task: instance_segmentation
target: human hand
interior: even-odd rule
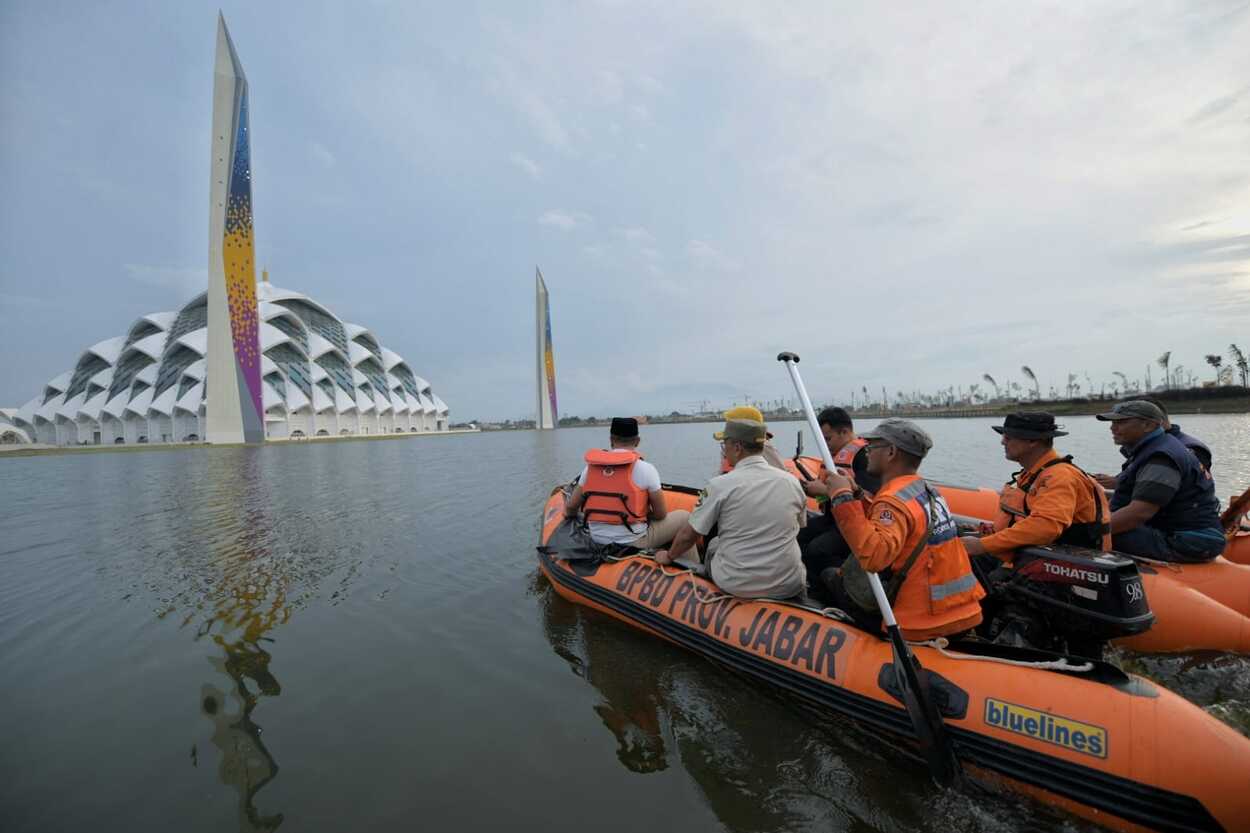
[[[828,490],[824,494],[831,495],[841,491],[853,491],[855,487],[853,480],[842,473],[841,471],[836,470],[827,476],[824,484]]]
[[[806,494],[813,497],[827,497],[829,493],[827,485],[822,481],[814,479],[812,480],[802,481],[801,484]]]
[[[1105,474],[1097,473],[1091,476],[1102,486],[1107,489],[1115,489],[1117,484],[1117,476]]]
[[[655,552],[653,557],[656,563],[662,566],[669,565],[673,563],[669,550],[665,549],[660,549]]]
[[[969,556],[975,556],[989,554],[977,536],[961,536],[960,540],[964,545]]]

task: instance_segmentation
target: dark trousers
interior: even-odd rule
[[[820,576],[822,571],[830,567],[839,567],[850,553],[850,548],[841,534],[833,518],[826,513],[816,518],[810,518],[806,527],[800,529],[797,539],[800,547],[809,585],[816,588],[822,588]]]
[[[1126,553],[1164,561],[1184,563],[1200,563],[1212,560],[1223,552],[1226,542],[1222,535],[1217,536],[1214,532],[1210,537],[1180,533],[1170,535],[1154,527],[1144,525],[1113,536],[1112,545],[1114,550]]]
[[[856,625],[870,633],[877,634],[882,631],[883,619],[879,611],[867,611],[860,607],[849,595],[845,589],[840,572],[835,574],[831,571],[823,585],[827,588],[833,601],[834,606],[849,614]]]

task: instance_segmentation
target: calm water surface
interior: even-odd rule
[[[558,599],[537,572],[534,558],[539,508],[552,486],[575,475],[584,448],[605,442],[603,428],[231,449],[0,459],[0,830],[324,831],[378,829],[708,830],[1050,830],[1056,819],[1011,797],[941,793],[912,764],[843,721],[809,715],[704,661]],[[1136,666],[1231,721],[1244,720],[1250,673],[1243,659],[1133,659]],[[937,444],[925,473],[952,482],[999,485],[1011,471],[984,419],[928,421]],[[700,484],[718,462],[709,424],[644,428],[644,450],[667,481]],[[1182,417],[1184,428],[1212,444],[1221,495],[1250,486],[1250,416]],[[1102,423],[1071,417],[1063,448],[1092,470],[1115,471],[1119,458]],[[776,425],[778,446],[791,453],[798,422]]]

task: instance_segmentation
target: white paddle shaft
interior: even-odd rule
[[[828,473],[835,471],[832,455],[820,429],[817,417],[801,378],[795,361],[787,358],[783,359],[804,409],[808,424],[813,433],[816,446],[820,449],[823,462]],[[877,574],[867,571],[868,580],[884,622],[887,627],[894,628],[897,624],[892,609]],[[857,557],[853,553],[848,557]]]

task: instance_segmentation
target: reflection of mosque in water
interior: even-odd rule
[[[261,729],[251,718],[260,696],[277,696],[282,689],[268,669],[270,655],[257,645],[241,640],[230,645],[218,637],[213,638],[226,652],[226,658],[211,658],[212,664],[232,678],[234,685],[233,693],[241,704],[241,711],[229,712],[229,694],[208,683],[201,689],[201,710],[215,724],[211,740],[221,755],[218,776],[222,783],[235,789],[239,796],[238,821],[240,831],[274,831],[283,822],[283,814],[261,815],[255,805],[255,794],[277,776],[279,766],[261,739]],[[258,691],[250,690],[248,680],[254,684]]]
[[[617,758],[631,773],[648,774],[679,766],[697,785],[714,813],[729,830],[766,831],[877,829],[887,815],[906,829],[932,828],[935,808],[922,806],[928,789],[922,773],[914,777],[905,759],[876,749],[859,733],[841,731],[849,725],[824,716],[805,715],[760,686],[608,618],[564,601],[538,576],[537,595],[543,608],[543,625],[552,649],[603,696],[593,711],[617,740]]]
[[[235,449],[215,456],[199,485],[210,499],[195,502],[179,521],[171,539],[195,543],[161,561],[167,584],[177,588],[164,615],[183,611],[182,626],[196,626],[195,641],[215,646],[207,662],[223,677],[200,685],[199,709],[212,724],[211,745],[218,753],[217,778],[237,793],[237,822],[240,833],[258,833],[276,830],[284,820],[283,812],[263,812],[257,808],[258,793],[275,779],[280,769],[254,717],[262,701],[282,694],[282,687],[270,667],[274,633],[317,589],[319,583],[338,568],[334,547],[316,539],[317,528],[296,511],[270,511],[274,495],[261,467],[258,449]],[[192,747],[192,764],[198,766],[205,749]],[[203,550],[203,541],[211,541],[207,555]]]
[[[240,831],[275,831],[283,821],[283,814],[262,815],[255,806],[256,794],[278,775],[278,765],[261,738],[262,730],[251,718],[261,697],[277,697],[281,692],[281,686],[269,669],[270,655],[260,644],[273,641],[264,634],[288,619],[291,611],[286,602],[286,582],[281,574],[268,575],[266,570],[247,569],[245,565],[263,562],[265,553],[259,549],[235,565],[220,589],[215,608],[199,636],[209,635],[225,656],[209,657],[210,664],[233,681],[227,692],[208,682],[201,687],[201,710],[214,724],[211,741],[221,755],[217,774],[222,783],[233,788],[238,793],[238,823]],[[216,627],[232,638],[211,632]],[[231,698],[237,702],[237,710],[231,710]]]

